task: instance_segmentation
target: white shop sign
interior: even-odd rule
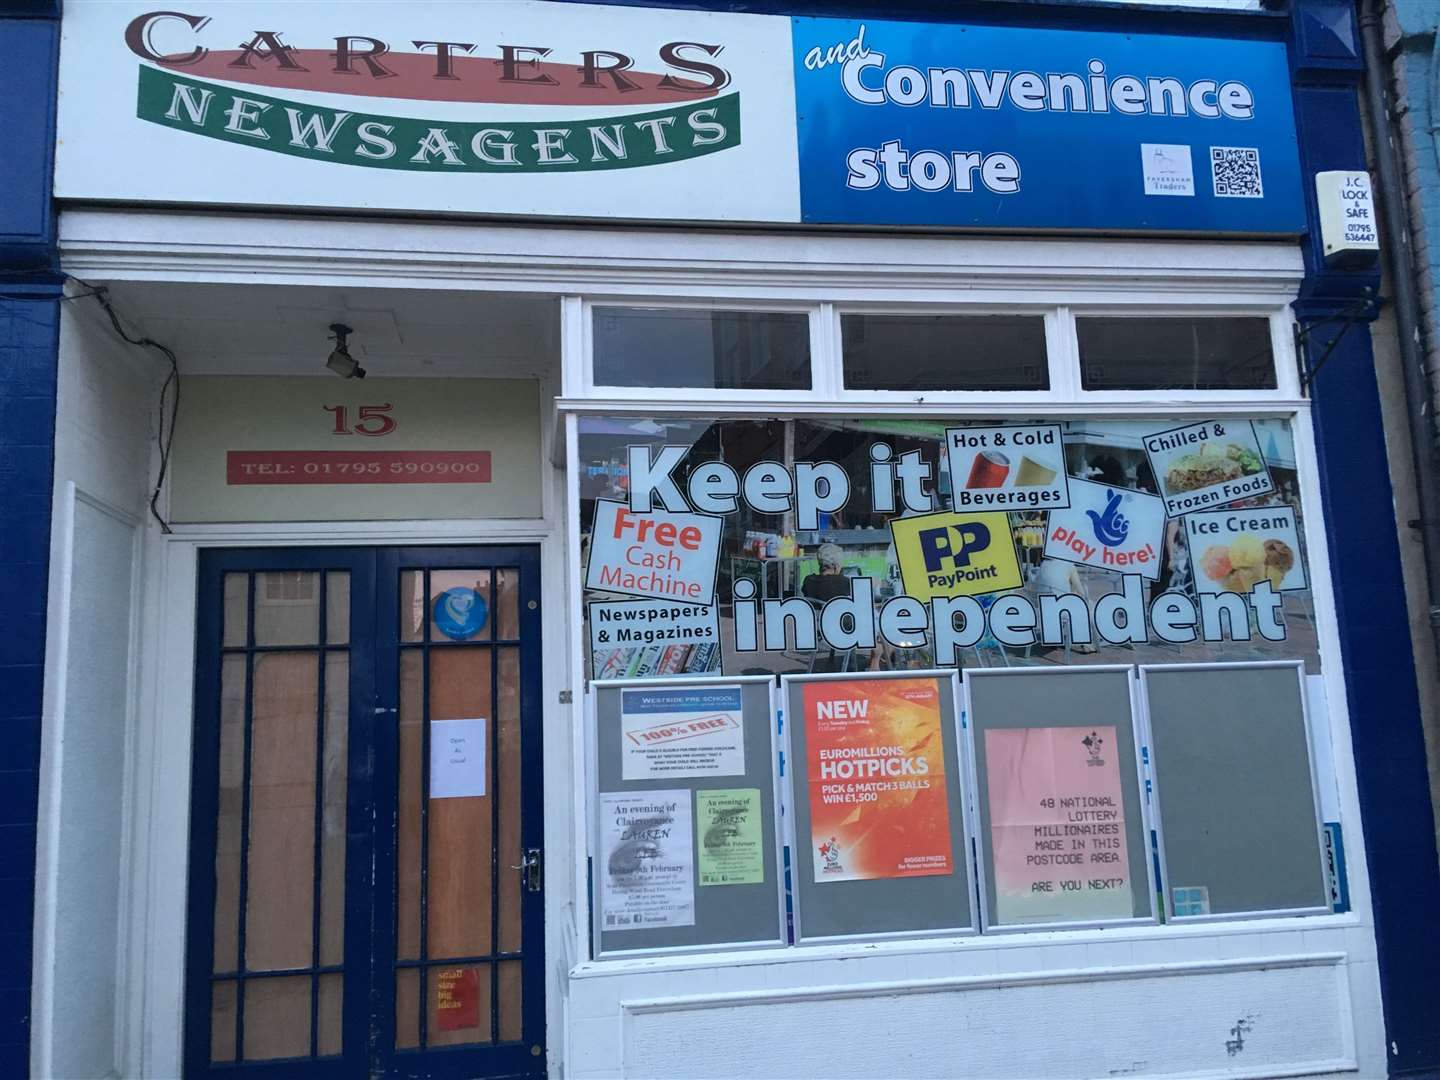
[[[789,19],[779,17],[497,0],[476,4],[221,3],[207,0],[166,9],[142,1],[71,0],[63,20],[55,191],[58,198],[639,219],[793,221],[800,217]]]

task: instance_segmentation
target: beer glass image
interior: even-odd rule
[[[1022,455],[1020,466],[1017,472],[1015,484],[1017,487],[1048,486],[1055,482],[1057,475],[1057,470],[1038,463],[1028,456]]]
[[[1010,460],[1004,453],[994,450],[986,450],[978,453],[974,459],[970,473],[965,485],[967,489],[1003,487],[1010,472]]]

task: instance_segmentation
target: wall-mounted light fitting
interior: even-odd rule
[[[347,343],[348,335],[354,332],[351,327],[336,323],[329,327],[337,344],[326,359],[326,366],[333,372],[343,378],[365,378],[367,372],[349,353]]]

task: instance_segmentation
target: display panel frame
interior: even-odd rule
[[[1134,665],[1097,664],[1044,668],[966,668],[961,674],[964,707],[962,727],[970,772],[975,829],[975,859],[982,933],[986,936],[1047,931],[1161,925],[1150,838],[1153,827],[1147,783],[1143,731],[1140,721],[1139,689]],[[977,730],[973,708],[972,686],[974,679],[1034,676],[1047,677],[1122,673],[1126,681],[1134,762],[1134,791],[1143,857],[1139,871],[1131,865],[1132,881],[1139,876],[1145,881],[1148,914],[1114,919],[1091,919],[1024,922],[997,922],[990,901],[993,854],[986,827],[987,815],[981,806],[980,757],[977,751]]]
[[[591,949],[595,960],[625,959],[724,951],[743,951],[786,947],[789,943],[787,934],[782,800],[774,679],[763,674],[720,678],[701,676],[605,680],[592,681],[585,696],[586,766],[585,799],[586,837],[590,857],[589,912]],[[607,949],[602,921],[604,876],[600,840],[601,768],[598,754],[600,694],[638,688],[647,691],[694,688],[709,691],[730,683],[742,686],[742,711],[747,687],[764,690],[767,756],[764,763],[770,774],[769,788],[761,786],[762,814],[762,839],[768,836],[774,856],[764,862],[770,878],[760,884],[775,891],[776,936],[737,941],[718,940]],[[722,790],[745,786],[755,764],[751,762],[742,776],[717,777],[720,782],[704,786],[690,786],[692,843],[694,822],[694,791]],[[764,828],[764,804],[768,795],[771,827]],[[694,885],[698,920],[699,880]],[[691,872],[698,878],[698,859]],[[674,786],[687,786],[677,778]]]
[[[1273,908],[1194,915],[1175,914],[1173,890],[1167,851],[1161,799],[1163,786],[1151,726],[1152,707],[1149,680],[1152,673],[1161,675],[1181,671],[1257,669],[1292,669],[1296,674],[1296,690],[1305,743],[1318,855],[1317,872],[1321,896],[1329,896],[1328,877],[1325,854],[1325,831],[1316,766],[1315,740],[1303,661],[1249,661],[1138,665],[1140,719],[1148,760],[1148,775],[1153,779],[1153,792],[1147,800],[1155,835],[1162,904],[1166,923],[1185,924],[1228,922],[1239,920],[1324,915],[1334,913],[1330,904],[1308,907]]]
[[[961,703],[959,670],[927,669],[874,672],[834,672],[779,676],[778,704],[782,711],[783,745],[787,765],[784,771],[784,790],[786,798],[785,837],[791,853],[790,875],[793,900],[794,948],[836,944],[940,938],[979,937],[981,926],[975,879],[972,776],[966,760],[966,749],[960,729]],[[805,878],[807,871],[813,874],[813,859],[802,859],[799,837],[800,817],[797,811],[802,797],[808,799],[808,792],[801,787],[795,734],[803,723],[803,709],[792,709],[792,688],[838,681],[883,681],[898,679],[934,679],[941,688],[949,687],[951,714],[948,733],[955,766],[952,776],[957,789],[947,795],[952,830],[959,828],[958,843],[952,831],[951,850],[957,854],[949,879],[962,878],[970,915],[969,924],[960,921],[942,926],[849,933],[805,933],[805,894],[816,886]],[[942,699],[941,736],[944,742],[947,732]],[[825,887],[847,884],[840,881]]]

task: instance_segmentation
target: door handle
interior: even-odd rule
[[[524,853],[521,864],[510,866],[512,870],[521,871],[524,887],[528,892],[537,893],[543,890],[543,856],[540,848],[527,848]]]

